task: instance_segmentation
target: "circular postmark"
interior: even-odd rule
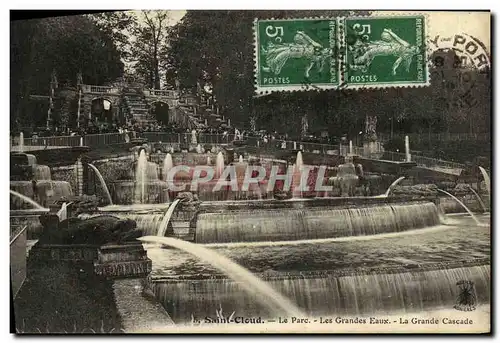
[[[489,55],[486,47],[480,40],[466,33],[460,33],[450,37],[440,36],[436,36],[428,41],[429,52],[429,56],[432,67],[431,72],[431,83],[436,84],[442,83],[443,87],[443,101],[450,109],[465,108],[469,108],[477,106],[480,102],[478,93],[489,90],[481,89],[480,84],[489,86],[489,82],[491,66]]]

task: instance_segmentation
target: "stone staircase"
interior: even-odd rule
[[[126,110],[127,108],[128,116],[129,120],[133,119],[141,125],[155,125],[157,122],[155,118],[153,117],[149,111],[149,107],[144,96],[140,90],[125,90],[123,93],[123,97]]]
[[[222,115],[218,114],[217,110],[211,106],[207,105],[207,102],[202,100],[200,102],[195,96],[189,95],[184,95],[179,101],[179,106],[184,113],[189,117],[189,123],[193,128],[218,127],[223,124],[228,125],[228,122],[224,119]]]
[[[215,106],[210,105],[206,99],[201,98],[189,94],[180,96],[176,102],[161,94],[156,94],[145,96],[141,87],[130,87],[123,90],[122,96],[125,112],[129,121],[134,120],[141,125],[156,125],[157,121],[153,114],[150,113],[150,109],[148,103],[152,103],[152,97],[158,97],[158,100],[167,102],[171,109],[175,109],[180,114],[182,119],[176,119],[181,122],[189,128],[193,128],[200,129],[208,127],[216,128],[224,124],[230,125],[218,112]]]

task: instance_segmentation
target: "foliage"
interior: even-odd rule
[[[147,84],[151,88],[160,89],[161,83],[161,76],[164,72],[163,63],[164,59],[162,56],[167,48],[168,38],[167,40],[169,18],[168,11],[159,10],[155,11],[149,10],[144,10],[133,15],[136,19],[130,29],[133,39],[130,43],[130,61],[133,65],[134,73]]]
[[[30,125],[44,121],[46,114],[32,111],[29,96],[33,94],[42,95],[49,95],[51,75],[54,70],[57,77],[58,85],[75,85],[77,73],[81,72],[86,83],[95,84],[102,84],[114,80],[123,74],[123,64],[120,59],[120,53],[113,40],[113,36],[99,28],[94,21],[85,16],[64,16],[11,22],[11,117],[11,128],[22,125]],[[44,115],[39,119],[35,114]]]
[[[257,129],[264,128],[296,136],[300,134],[298,126],[289,123],[298,123],[304,114],[309,115],[310,131],[315,132],[326,129],[334,136],[346,135],[353,137],[363,130],[366,114],[378,117],[377,131],[393,132],[424,132],[459,131],[482,132],[489,131],[489,75],[480,75],[476,70],[467,70],[475,82],[473,90],[477,103],[471,106],[450,97],[450,82],[433,82],[430,87],[398,89],[397,88],[353,91],[310,91],[275,93],[260,97],[254,96],[253,25],[254,18],[291,18],[295,17],[348,15],[346,11],[188,11],[184,18],[170,30],[170,47],[167,58],[167,79],[172,86],[178,78],[184,89],[195,90],[197,82],[211,86],[222,113],[238,125],[249,127],[250,117],[256,117]],[[457,73],[464,73],[463,69],[455,66],[457,58],[452,50],[431,57],[432,63],[431,75],[442,74],[442,79],[450,81],[457,79]]]

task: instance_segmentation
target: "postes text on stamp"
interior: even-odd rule
[[[345,18],[344,42],[345,46],[345,60],[344,81],[347,87],[382,87],[429,85],[428,68],[426,55],[425,24],[425,16],[362,17],[351,17]]]
[[[338,59],[333,57],[337,55],[338,47],[338,23],[336,18],[319,19],[256,20],[254,28],[255,40],[255,57],[256,79],[255,84],[257,93],[276,91],[286,91],[299,90],[309,87],[320,89],[327,89],[336,88],[339,83],[339,68]]]

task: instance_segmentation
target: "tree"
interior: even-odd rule
[[[167,36],[168,34],[168,22],[169,20],[168,11],[151,11],[149,10],[136,13],[136,20],[132,28],[131,55],[131,59],[134,63],[134,68],[136,73],[143,78],[150,87],[156,89],[160,89],[161,85],[161,76],[164,72],[165,67],[163,54],[165,50],[168,42]]]
[[[188,11],[180,23],[170,30],[170,47],[168,59],[169,66],[167,74],[170,78],[169,83],[174,84],[174,79],[178,78],[184,88],[193,89],[198,81],[213,86],[215,96],[219,105],[232,122],[239,122],[240,125],[249,123],[248,118],[256,116],[258,121],[263,118],[287,116],[289,121],[290,112],[286,113],[284,108],[288,108],[292,98],[304,100],[294,102],[298,107],[297,116],[301,116],[316,109],[315,103],[319,93],[315,92],[305,95],[297,94],[291,95],[284,93],[278,97],[268,96],[261,98],[254,98],[253,59],[253,22],[255,18],[287,18],[315,16],[337,16],[348,15],[348,11],[233,11]],[[275,108],[277,103],[285,107],[280,109]],[[320,106],[322,110],[328,111],[325,106]],[[276,123],[284,123],[279,118]],[[366,11],[359,14],[367,14],[370,12]]]
[[[11,127],[15,131],[16,127],[30,125],[35,122],[40,122],[41,118],[34,118],[34,114],[30,109],[30,94],[48,95],[52,71],[56,73],[59,85],[75,85],[77,72],[81,72],[86,83],[99,85],[114,80],[123,74],[123,64],[120,59],[121,55],[108,32],[100,30],[94,21],[85,16],[79,16],[51,17],[42,19],[15,21],[11,22],[11,44],[10,48],[11,60]]]
[[[85,15],[92,20],[100,31],[112,39],[123,60],[127,61],[131,58],[130,43],[130,33],[133,27],[137,25],[137,17],[128,11],[113,11],[109,12],[96,13]]]

